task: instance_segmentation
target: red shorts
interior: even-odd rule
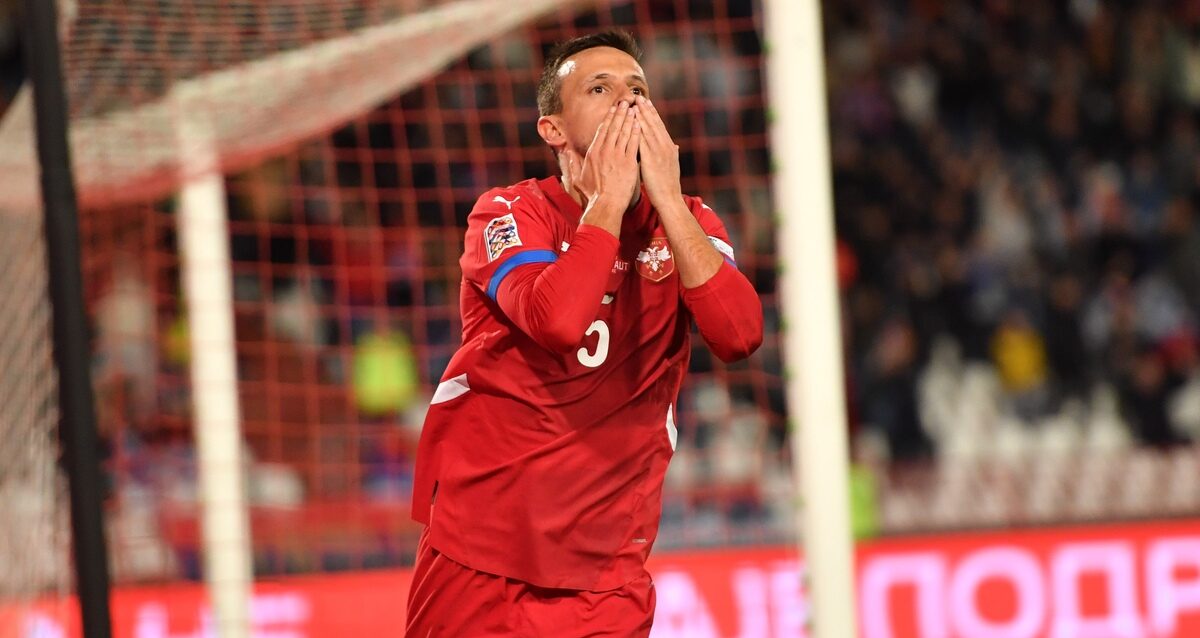
[[[655,591],[648,573],[615,590],[597,592],[543,588],[520,581],[477,571],[453,561],[428,545],[427,531],[421,536],[408,602],[406,638],[602,638],[643,638],[649,636],[655,608]]]

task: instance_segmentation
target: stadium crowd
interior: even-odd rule
[[[1123,412],[1138,441],[1161,447],[1188,440],[1167,415],[1169,400],[1197,375],[1197,311],[1200,305],[1200,176],[1195,159],[1200,148],[1200,4],[1153,2],[960,2],[840,2],[827,5],[832,141],[839,234],[843,242],[849,351],[861,420],[885,430],[894,457],[917,457],[933,453],[914,395],[917,378],[936,337],[949,334],[967,359],[992,362],[1015,411],[1028,421],[1043,417],[1071,398],[1089,399],[1097,383],[1117,388]]]

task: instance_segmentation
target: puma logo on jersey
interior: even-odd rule
[[[519,201],[520,196],[518,196],[512,200],[508,200],[501,196],[498,195],[493,198],[492,202],[497,202],[504,203],[511,212],[512,205]]]

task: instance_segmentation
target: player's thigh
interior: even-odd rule
[[[514,624],[513,606],[507,598],[509,589],[506,579],[470,569],[449,559],[428,545],[427,540],[423,534],[420,544],[407,604],[406,638],[510,638],[518,634]]]
[[[650,633],[656,602],[654,587],[648,573],[619,589],[603,592],[581,592],[524,587],[515,599],[518,605],[520,636],[532,638],[551,636],[558,638],[646,638]]]

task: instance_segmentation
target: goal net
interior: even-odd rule
[[[0,530],[0,616],[0,637],[18,636],[16,631],[37,623],[37,616],[26,616],[21,612],[45,594],[61,603],[70,589],[69,564],[69,525],[65,481],[58,468],[59,450],[57,436],[57,386],[50,339],[51,329],[42,228],[39,216],[11,216],[0,213],[0,512],[4,512]]]

